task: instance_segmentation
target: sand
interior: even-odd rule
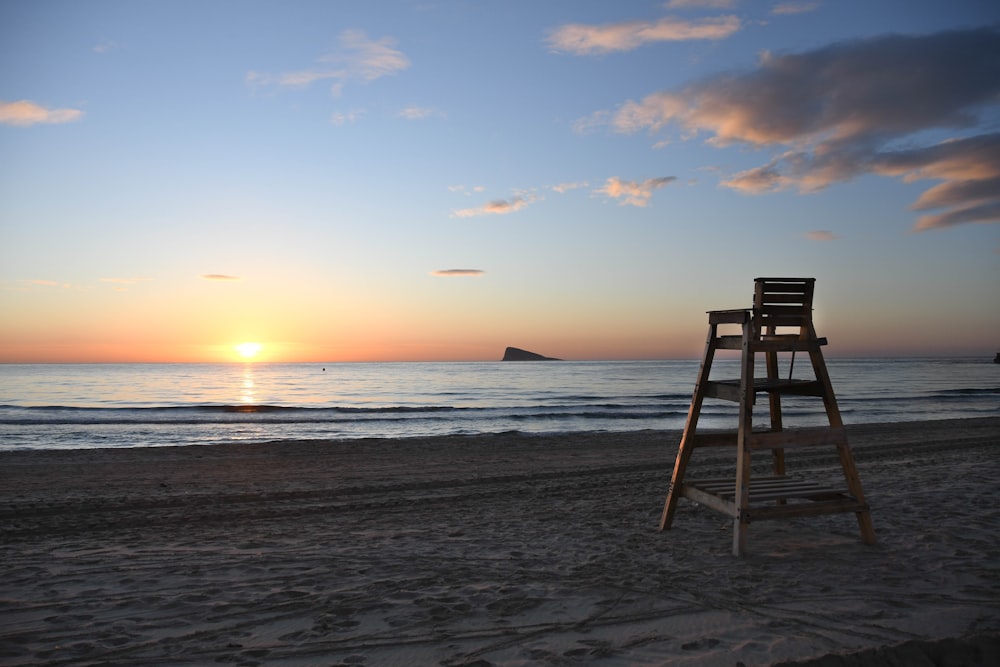
[[[550,437],[504,435],[429,439],[289,442],[115,450],[12,452],[0,454],[0,662],[5,665],[564,665],[761,665],[819,659],[818,665],[997,664],[1000,648],[1000,418],[849,427],[848,431],[873,513],[879,544],[863,546],[852,514],[752,524],[746,558],[732,557],[730,520],[683,499],[672,531],[656,531],[679,433],[595,433]],[[789,470],[822,477],[839,474],[832,451],[789,453]],[[731,474],[731,452],[698,450],[691,470]]]

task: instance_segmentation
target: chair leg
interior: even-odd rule
[[[865,508],[855,512],[863,543],[871,545],[876,542],[874,528],[866,501],[863,489],[850,446],[845,437],[837,446],[838,456],[849,492]],[[843,428],[843,422],[821,350],[809,352],[815,376],[823,388],[823,400],[830,426],[834,428]],[[815,331],[811,330],[811,336],[816,337]]]
[[[740,399],[737,440],[737,463],[735,493],[735,507],[733,545],[733,555],[742,556],[745,551],[750,518],[749,507],[749,491],[751,472],[751,450],[747,444],[752,432],[752,420],[754,396],[754,354],[750,347],[753,336],[753,322],[744,323],[741,363]]]
[[[717,330],[717,325],[710,324],[706,342],[705,351],[694,390],[682,438],[679,447],[659,527],[659,531],[670,530],[676,509],[680,490],[689,461],[694,448],[694,440],[701,408],[715,353]]]
[[[781,395],[772,391],[769,395],[769,405],[770,427],[771,431],[779,431],[783,429],[781,401]],[[777,380],[779,376],[778,355],[776,351],[769,351],[765,355],[768,380]],[[774,448],[772,452],[773,471],[775,475],[785,475],[785,453],[783,448]],[[776,329],[770,326],[769,333],[774,334]]]

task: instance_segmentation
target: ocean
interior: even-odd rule
[[[0,450],[59,449],[193,445],[297,439],[395,438],[511,432],[534,434],[683,428],[700,360],[645,361],[472,362],[168,364],[0,364]],[[918,358],[910,359],[827,359],[827,363],[844,421],[848,424],[1000,416],[1000,366],[982,358]],[[819,399],[783,399],[785,427],[826,423]],[[699,425],[706,429],[735,426],[736,404],[707,399]],[[739,377],[736,359],[716,359],[712,378]],[[795,362],[795,377],[812,377],[807,358]],[[767,401],[760,400],[756,409],[763,420]]]

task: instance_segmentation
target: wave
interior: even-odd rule
[[[418,406],[395,405],[367,407],[346,406],[316,407],[261,405],[218,405],[119,407],[23,406],[0,405],[0,425],[13,426],[67,425],[90,426],[140,425],[253,424],[330,424],[387,420],[454,420],[458,421],[502,419],[521,421],[564,419],[586,420],[593,419],[666,419],[685,416],[687,409],[675,409],[660,403],[631,404],[603,403],[583,405],[570,404],[499,407],[466,407],[442,405]]]
[[[362,407],[336,406],[290,406],[242,404],[205,404],[203,405],[106,407],[88,406],[63,406],[59,405],[31,406],[0,405],[0,412],[5,410],[52,412],[58,411],[87,413],[116,412],[134,412],[138,413],[151,412],[180,413],[188,412],[205,413],[282,413],[317,412],[321,411],[353,413],[376,412],[427,412],[471,409],[452,406],[387,406],[366,408]]]

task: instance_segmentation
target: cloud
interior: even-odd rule
[[[805,237],[810,240],[817,241],[830,241],[838,239],[839,237],[831,231],[825,230],[814,230],[806,233]]]
[[[466,195],[470,195],[473,193],[481,193],[486,191],[486,187],[481,185],[469,187],[461,184],[457,185],[452,185],[448,186],[448,190],[452,192],[461,193]]]
[[[553,50],[578,55],[597,54],[632,50],[652,42],[698,40],[716,40],[728,37],[739,30],[742,24],[736,16],[721,16],[688,21],[672,17],[665,17],[656,21],[633,21],[602,25],[567,24],[552,30],[546,41]]]
[[[122,45],[114,41],[108,40],[94,46],[92,50],[96,53],[100,53],[101,54],[110,52],[122,48]]]
[[[525,194],[512,197],[509,199],[491,201],[481,206],[473,208],[467,208],[454,211],[451,216],[460,218],[480,216],[483,215],[502,215],[512,213],[521,209],[537,200],[536,196],[529,194]]]
[[[671,0],[664,5],[669,9],[726,9],[734,7],[736,0]]]
[[[0,123],[17,126],[29,126],[37,124],[57,124],[74,122],[83,117],[84,112],[80,110],[67,108],[61,109],[48,109],[28,100],[21,100],[14,102],[0,102]]]
[[[432,117],[445,117],[444,113],[436,111],[433,109],[414,106],[410,106],[399,111],[397,115],[402,118],[410,120],[420,120]]]
[[[556,192],[562,194],[572,190],[589,187],[589,183],[585,182],[568,182],[566,183],[562,183],[552,186],[551,189]]]
[[[347,112],[333,112],[330,116],[330,124],[337,125],[352,124],[363,118],[365,114],[364,109],[355,109]]]
[[[654,191],[663,187],[676,180],[675,176],[646,179],[640,182],[634,181],[624,181],[616,176],[608,179],[603,187],[594,191],[595,194],[601,194],[614,199],[620,199],[620,205],[628,205],[640,207],[647,206]]]
[[[919,219],[918,230],[970,222],[996,221],[1000,195],[994,179],[1000,177],[1000,134],[981,134],[927,144],[927,131],[975,132],[985,111],[996,111],[1000,97],[1000,32],[990,27],[913,36],[893,35],[836,43],[808,52],[784,55],[764,54],[756,68],[748,72],[721,74],[692,82],[678,90],[657,92],[637,102],[628,100],[609,119],[611,126],[624,133],[645,130],[655,134],[669,125],[677,126],[685,137],[707,134],[709,145],[743,144],[754,148],[785,149],[766,163],[733,175],[721,184],[748,194],[795,188],[808,193],[868,173],[897,177],[909,182],[927,178],[945,182],[926,191],[914,206],[920,210],[939,206],[950,210]]]
[[[482,270],[476,269],[447,269],[443,270],[434,270],[430,275],[437,277],[479,277],[486,273]]]
[[[200,277],[203,279],[213,281],[238,281],[242,280],[242,277],[223,274],[202,274]]]
[[[818,9],[822,3],[818,1],[807,1],[805,2],[786,2],[777,4],[773,6],[771,12],[777,15],[785,15],[807,13]]]
[[[411,65],[407,56],[395,48],[395,40],[388,37],[371,41],[363,30],[345,30],[338,37],[338,49],[333,53],[321,57],[316,61],[320,64],[314,68],[275,75],[249,71],[246,76],[246,82],[251,85],[274,85],[293,88],[305,88],[318,81],[331,81],[331,93],[339,95],[346,84],[351,81],[367,82],[405,70]]]

